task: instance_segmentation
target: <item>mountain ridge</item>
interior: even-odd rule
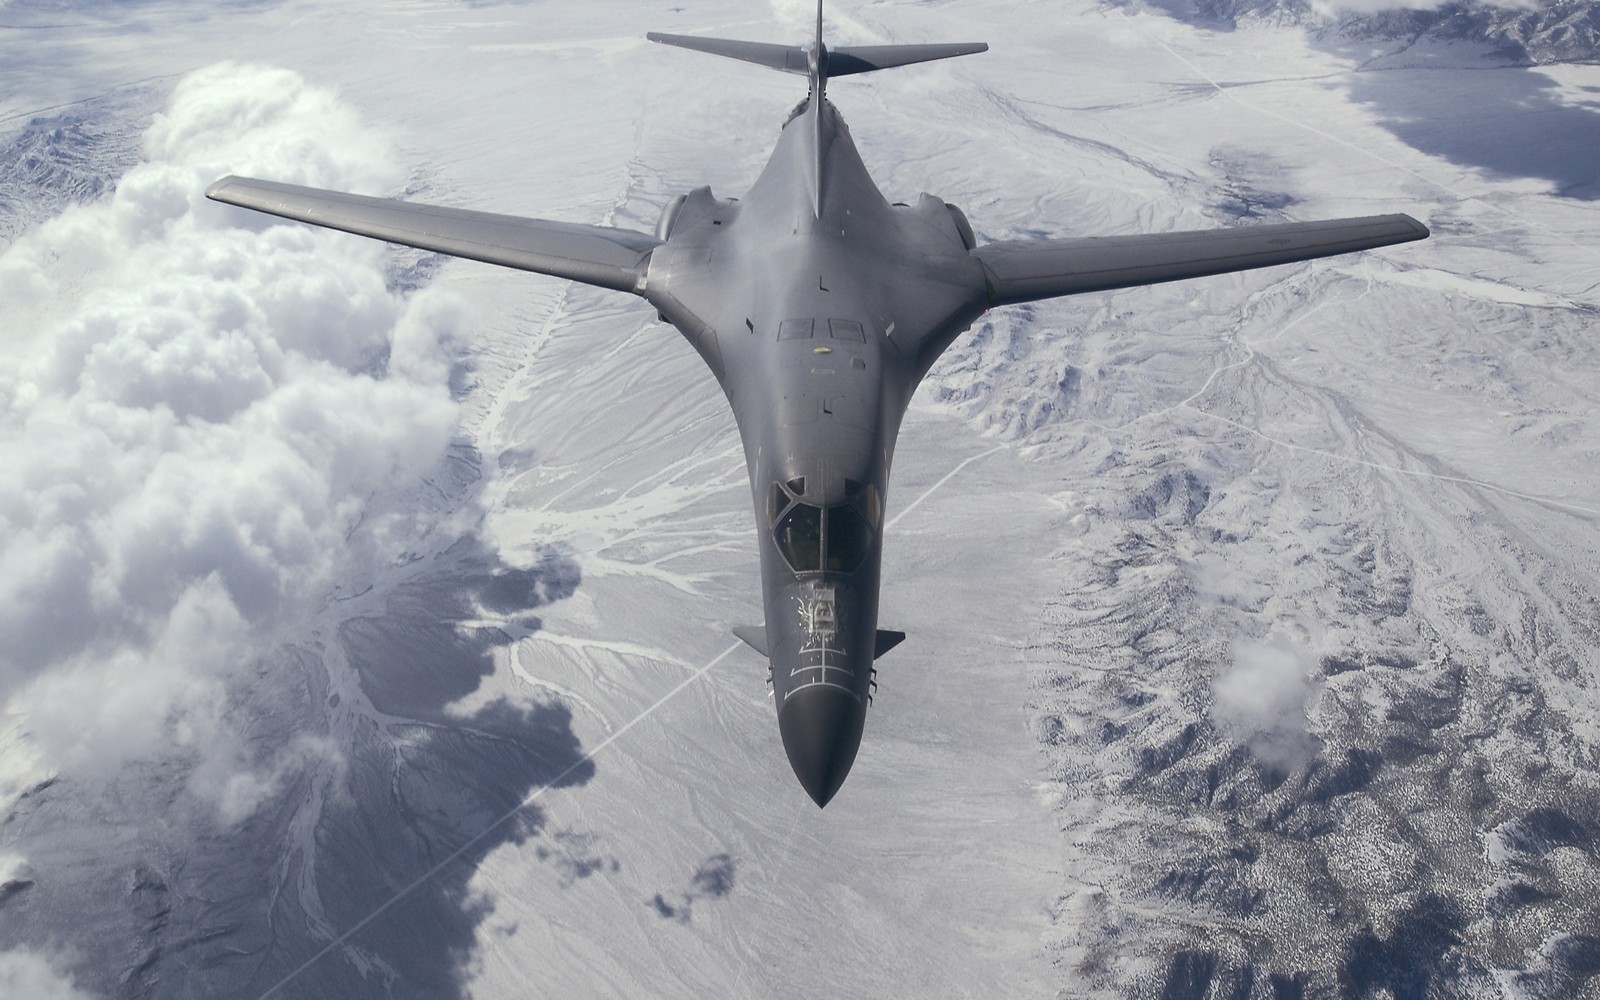
[[[1332,10],[1307,0],[1182,0],[1158,5],[1174,17],[1197,24],[1231,30],[1250,22],[1302,27],[1320,40],[1424,40],[1477,43],[1489,47],[1497,57],[1512,65],[1543,65],[1600,62],[1600,5],[1588,0],[1548,0],[1533,7],[1506,7],[1483,3],[1455,2],[1428,9],[1396,8],[1370,11]]]

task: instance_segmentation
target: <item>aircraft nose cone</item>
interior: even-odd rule
[[[785,751],[798,780],[819,807],[824,807],[841,787],[852,765],[860,744],[865,714],[861,703],[849,693],[840,689],[818,685],[791,693],[785,700],[779,715],[779,726]]]

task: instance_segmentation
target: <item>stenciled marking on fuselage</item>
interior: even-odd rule
[[[850,668],[847,650],[834,644],[838,632],[836,590],[832,587],[814,585],[810,594],[794,598],[804,639],[798,651],[798,661],[788,672],[789,685],[788,696],[800,689],[821,686],[835,688],[849,694],[857,703],[861,700],[854,688],[856,672]],[[841,675],[836,679],[831,679],[830,674]]]

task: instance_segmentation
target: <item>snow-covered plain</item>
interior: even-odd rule
[[[880,664],[880,691],[852,777],[821,813],[788,774],[757,658],[727,631],[760,615],[749,500],[731,416],[691,349],[630,297],[268,223],[198,200],[207,173],[256,172],[513,213],[649,229],[669,197],[702,183],[738,196],[764,163],[798,80],[644,43],[647,28],[796,42],[807,35],[808,3],[580,4],[140,3],[94,6],[13,1],[0,15],[0,312],[5,614],[0,861],[0,985],[19,996],[190,997],[333,996],[1574,996],[1599,969],[1600,531],[1596,67],[1504,68],[1473,48],[1314,41],[1291,29],[1207,30],[1166,13],[1083,3],[829,4],[834,41],[988,40],[989,55],[839,82],[832,92],[880,186],[895,199],[930,190],[965,209],[983,240],[1407,211],[1433,226],[1433,240],[1347,259],[992,312],[939,363],[906,422],[892,488],[882,621],[911,637]],[[178,333],[139,317],[196,303],[211,311]],[[230,541],[199,530],[233,517],[250,529]]]

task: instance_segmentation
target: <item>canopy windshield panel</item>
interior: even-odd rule
[[[853,573],[864,561],[872,542],[872,530],[866,519],[851,506],[830,507],[827,514],[826,567],[829,572]]]
[[[779,521],[775,530],[777,544],[785,560],[795,572],[816,572],[822,568],[822,508],[798,502]]]
[[[854,573],[864,562],[874,541],[874,529],[868,518],[856,506],[847,504],[825,509],[791,499],[786,507],[782,505],[789,497],[775,485],[771,502],[775,510],[774,538],[781,554],[792,570],[797,573],[825,571],[832,573]]]

